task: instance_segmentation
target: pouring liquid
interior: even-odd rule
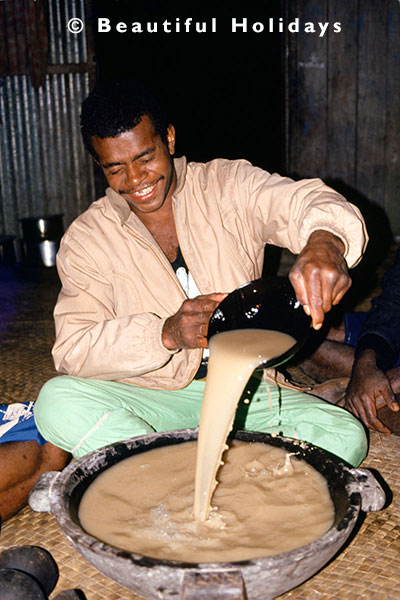
[[[334,510],[327,484],[323,476],[302,460],[298,460],[284,450],[261,443],[247,443],[234,440],[224,458],[225,463],[218,473],[219,486],[215,479],[239,399],[253,371],[261,362],[282,354],[292,347],[296,341],[291,337],[274,331],[254,330],[222,332],[211,338],[209,368],[200,424],[200,440],[149,450],[123,460],[100,474],[84,493],[79,506],[79,520],[85,530],[102,541],[118,548],[158,559],[185,562],[219,562],[245,560],[279,554],[309,543],[325,533],[333,522]],[[210,499],[213,493],[213,506],[210,512]],[[193,476],[196,469],[196,483]]]
[[[216,475],[221,462],[222,452],[227,448],[226,439],[232,427],[237,405],[247,383],[253,372],[261,363],[281,355],[291,348],[297,342],[292,336],[275,330],[243,329],[224,332],[214,335],[209,342],[210,352],[207,376],[200,421],[196,467],[194,506],[193,510],[195,521],[205,521],[209,515],[211,498],[217,484]]]

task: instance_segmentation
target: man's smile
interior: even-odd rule
[[[154,183],[150,185],[148,185],[139,189],[130,191],[124,190],[120,190],[119,194],[123,195],[127,195],[131,197],[133,199],[137,198],[144,199],[151,196],[155,191],[157,184],[164,178],[160,178]]]

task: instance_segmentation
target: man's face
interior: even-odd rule
[[[169,126],[167,135],[168,145],[164,144],[159,135],[155,133],[151,120],[144,115],[138,125],[131,130],[123,133],[116,137],[103,138],[93,137],[92,144],[110,187],[124,197],[129,204],[133,212],[139,216],[155,212],[164,206],[166,199],[171,200],[176,184],[176,177],[172,157],[175,146],[175,132],[173,127]]]

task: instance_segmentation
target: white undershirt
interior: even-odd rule
[[[194,298],[201,294],[190,272],[183,267],[179,267],[176,271],[176,275],[180,283],[188,298]],[[208,358],[209,354],[209,349],[203,349],[203,359]]]

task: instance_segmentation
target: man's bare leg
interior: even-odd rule
[[[320,383],[337,378],[350,377],[354,360],[354,347],[344,344],[345,329],[343,324],[338,327],[332,327],[329,331],[326,338],[320,345],[315,352],[299,364],[300,368],[308,375]]]
[[[394,393],[396,394],[400,394],[400,366],[396,366],[398,367],[394,367],[386,372],[386,374],[389,380]]]
[[[320,383],[332,379],[351,376],[352,367],[354,360],[354,356],[355,348],[338,342],[325,340],[311,356],[300,363],[299,365],[302,370],[316,381]]]
[[[61,470],[69,461],[71,455],[49,443],[40,446],[34,441],[25,441],[23,442],[11,442],[0,444],[0,518],[4,521],[14,515],[27,504],[29,493],[41,474],[53,470]]]

